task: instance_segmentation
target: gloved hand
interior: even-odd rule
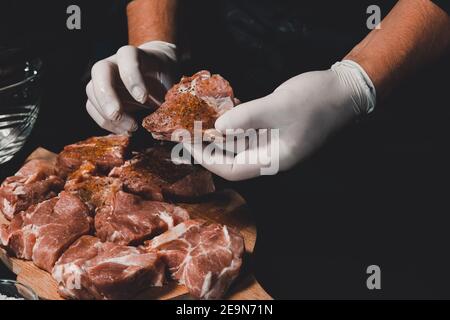
[[[280,86],[271,94],[265,97],[241,104],[221,116],[215,123],[215,128],[226,135],[226,139],[234,138],[232,132],[237,129],[279,129],[279,136],[274,136],[265,143],[254,144],[236,154],[232,152],[211,152],[211,148],[205,147],[201,144],[185,144],[184,147],[189,151],[196,161],[212,172],[228,180],[236,181],[256,177],[262,174],[275,174],[274,170],[264,173],[261,169],[278,163],[279,170],[287,170],[318,149],[331,134],[353,120],[359,115],[370,113],[374,109],[376,96],[375,89],[370,79],[363,69],[356,62],[345,60],[332,66],[331,70],[310,72],[299,75],[287,81]],[[260,156],[268,154],[269,159]],[[253,164],[248,159],[253,159]]]
[[[88,112],[98,125],[107,130],[118,134],[127,133],[137,130],[138,124],[130,114],[137,109],[147,106],[158,105],[163,102],[165,92],[173,85],[172,71],[176,61],[176,45],[161,41],[151,41],[138,47],[130,46],[121,47],[116,54],[98,62],[93,67],[91,73],[92,79],[88,84],[86,88],[88,99],[86,106]],[[125,98],[128,94],[136,101]]]

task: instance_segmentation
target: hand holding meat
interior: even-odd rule
[[[92,79],[88,84],[86,88],[88,99],[86,107],[89,114],[103,129],[119,134],[129,133],[136,130],[138,126],[131,113],[144,107],[150,107],[159,106],[163,101],[164,94],[172,85],[172,69],[176,62],[176,45],[161,41],[151,41],[138,47],[130,46],[124,46],[114,55],[98,62],[92,68]],[[127,101],[122,97],[129,94],[134,100]]]
[[[267,165],[267,158],[262,163],[260,155],[267,154],[270,161],[275,161],[274,157],[278,157],[280,170],[286,170],[292,167],[321,146],[328,136],[354,119],[360,114],[366,114],[373,110],[375,103],[375,89],[370,79],[359,65],[350,60],[335,64],[330,70],[304,73],[289,80],[280,86],[271,94],[265,97],[241,104],[222,115],[215,123],[215,128],[230,138],[234,139],[236,135],[230,134],[237,130],[258,129],[279,129],[279,135],[264,144],[254,144],[236,154],[228,152],[225,156],[219,152],[212,153],[200,144],[185,144],[187,148],[198,162],[214,173],[228,180],[240,180],[252,178],[261,175],[261,169]],[[248,159],[257,159],[258,161],[249,163]],[[278,148],[271,148],[276,143]],[[271,152],[276,149],[280,152]]]

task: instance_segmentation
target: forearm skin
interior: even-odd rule
[[[448,53],[450,46],[450,20],[448,14],[429,0],[400,0],[381,23],[381,29],[375,29],[344,58],[352,60],[360,64],[368,74],[377,89],[377,100],[382,100],[389,95],[396,85],[414,71]]]
[[[158,40],[174,43],[176,42],[176,26],[177,4],[177,0],[134,0],[128,4],[127,8],[128,28],[129,44],[137,46],[149,41]]]

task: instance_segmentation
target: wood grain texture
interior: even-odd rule
[[[249,263],[254,248],[256,237],[256,227],[252,222],[245,204],[245,200],[238,194],[232,190],[224,190],[213,195],[199,203],[177,203],[188,210],[192,217],[205,219],[211,222],[217,222],[229,225],[236,228],[240,231],[244,238],[246,249],[243,267],[239,276],[235,281],[227,294],[226,299],[234,299],[245,300],[250,299],[265,300],[272,299],[258,283],[252,274]],[[9,256],[5,250],[0,249],[0,258],[7,267],[17,275],[17,281],[27,285],[34,289],[41,299],[45,299],[58,300],[62,299],[57,292],[57,284],[49,273],[38,268],[30,261],[25,261]],[[136,299],[157,299],[161,300],[174,299],[190,299],[187,289],[183,286],[179,285],[172,281],[163,287],[159,288],[150,288],[137,296]],[[55,153],[39,148],[31,154],[27,160],[39,158],[54,161],[56,157]],[[0,224],[9,222],[0,213]]]

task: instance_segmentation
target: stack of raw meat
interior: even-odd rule
[[[0,245],[19,258],[30,260],[39,267],[51,273],[59,286],[59,292],[63,297],[75,299],[116,299],[131,298],[145,288],[164,285],[169,277],[185,285],[194,297],[205,299],[220,299],[240,271],[244,249],[243,238],[239,232],[227,226],[192,219],[186,210],[170,202],[174,200],[192,201],[215,191],[212,175],[203,168],[189,164],[175,164],[167,147],[159,146],[136,153],[129,159],[129,140],[128,136],[111,135],[102,137],[94,137],[68,146],[58,155],[56,163],[43,159],[30,160],[13,176],[6,179],[0,186],[0,210],[11,223],[0,226]],[[232,89],[227,81],[218,75],[212,75],[207,71],[201,71],[191,77],[185,77],[167,93],[165,103],[155,112],[144,120],[144,126],[156,139],[173,140],[174,131],[181,130],[193,133],[195,120],[202,121],[204,135],[213,129],[216,118],[234,106],[235,100]]]
[[[240,271],[244,249],[244,240],[239,232],[228,226],[192,219],[186,210],[170,202],[174,200],[191,201],[216,191],[211,174],[203,168],[189,164],[176,164],[172,161],[170,150],[161,146],[135,153],[128,159],[129,140],[128,136],[110,135],[102,137],[94,137],[65,147],[54,163],[44,159],[36,159],[28,162],[13,176],[6,179],[0,186],[0,210],[11,223],[0,226],[0,245],[19,258],[30,260],[39,267],[51,273],[59,286],[59,292],[63,297],[77,299],[116,299],[131,298],[145,288],[164,285],[169,277],[185,285],[194,297],[205,299],[220,299]],[[233,90],[227,81],[220,76],[202,70],[191,77],[185,77],[167,93],[165,102],[159,109],[144,120],[143,125],[158,140],[177,140],[175,132],[181,130],[194,134],[194,121],[202,121],[202,134],[212,133],[215,119],[235,105]]]
[[[59,286],[59,292],[63,297],[77,299],[114,299],[131,298],[145,288],[164,285],[169,278],[185,285],[194,297],[205,299],[220,298],[237,275],[241,266],[244,247],[243,239],[239,232],[229,227],[193,219],[185,209],[167,201],[174,198],[180,198],[192,201],[215,191],[212,175],[202,168],[187,164],[176,164],[171,161],[169,149],[161,145],[135,154],[127,161],[128,137],[111,135],[103,137],[95,137],[65,147],[58,157],[56,163],[38,159],[28,162],[12,177],[7,178],[0,187],[0,210],[11,223],[0,226],[0,244],[17,257],[33,261],[35,265],[51,273]]]

